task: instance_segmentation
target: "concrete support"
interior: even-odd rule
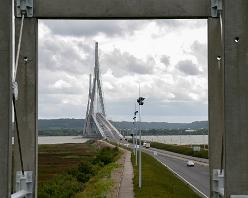
[[[223,52],[221,42],[221,37],[220,22],[219,18],[209,18],[208,21],[208,95],[209,121],[209,153],[210,183],[210,187],[211,191],[210,194],[213,198],[213,180],[212,182],[213,169],[220,169],[221,165],[222,138],[224,133],[224,70],[223,65],[220,65],[220,61],[224,60],[217,61],[217,56],[222,57]]]
[[[12,61],[11,55],[12,45],[12,40],[11,42],[12,34],[12,1],[6,0],[0,0],[0,61],[0,197],[5,198],[9,197],[11,192],[11,148],[12,126],[11,128],[12,122],[12,93],[11,89]]]
[[[230,195],[248,195],[248,119],[248,0],[224,0],[224,36],[225,46],[224,50],[225,64],[225,106],[225,110],[224,114],[225,120],[225,197],[230,197]]]
[[[25,18],[24,22],[23,33],[23,37],[20,54],[19,65],[17,75],[17,80],[19,88],[19,94],[18,99],[16,103],[17,107],[17,114],[19,126],[21,143],[23,157],[24,169],[26,171],[33,171],[33,181],[34,197],[35,197],[37,181],[37,146],[38,142],[37,137],[37,94],[38,74],[38,70],[37,63],[38,65],[37,55],[38,49],[37,24],[37,19],[33,18]],[[21,171],[20,164],[19,152],[18,148],[17,141],[15,141],[15,171]],[[18,40],[19,36],[19,32],[21,19],[16,17],[16,39]]]
[[[68,3],[68,0],[35,0],[35,16],[38,18],[105,18],[206,18],[210,16],[210,0],[106,0],[102,1],[96,0],[70,0]]]

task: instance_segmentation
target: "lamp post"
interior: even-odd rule
[[[138,112],[136,109],[136,102],[135,104],[135,110],[133,119],[134,121],[133,122],[134,126],[135,140],[135,157],[136,161],[135,159],[136,165],[137,167],[137,160],[138,162],[137,155],[137,137],[136,122],[136,115]]]
[[[134,129],[133,127],[131,135],[132,139],[132,144],[134,145],[135,144],[134,135]],[[133,152],[135,156],[135,147],[133,147]],[[134,123],[133,122],[133,124],[134,124]]]
[[[139,105],[139,187],[140,189],[142,185],[141,164],[141,105],[145,104],[144,103],[143,101],[146,99],[140,96],[140,85],[139,87],[139,99],[138,97],[137,102]]]

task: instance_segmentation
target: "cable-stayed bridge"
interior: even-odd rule
[[[107,139],[113,141],[118,141],[123,140],[123,136],[121,134],[111,123],[106,117],[104,102],[103,93],[101,82],[100,70],[99,65],[98,48],[98,44],[96,41],[95,46],[95,64],[93,82],[92,81],[91,75],[90,74],[89,85],[89,90],[87,108],[86,113],[85,126],[84,124],[83,136],[86,137],[102,138]]]

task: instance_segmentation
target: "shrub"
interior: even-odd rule
[[[90,162],[86,161],[83,161],[79,164],[78,168],[75,168],[68,171],[68,175],[69,174],[76,178],[79,182],[84,183],[86,183],[90,178],[96,174],[97,170]]]
[[[114,161],[117,156],[119,152],[119,149],[117,147],[113,148],[105,147],[106,148],[102,148],[97,154],[96,157],[93,162],[93,164],[106,165]]]
[[[202,158],[206,158],[207,160],[208,156],[208,150],[203,150],[196,152],[193,151],[191,147],[184,146],[178,145],[172,145],[160,143],[154,142],[152,142],[151,145],[151,147],[155,148],[169,151],[173,152],[190,156]]]
[[[87,182],[101,170],[103,166],[115,161],[119,153],[119,149],[117,147],[113,148],[105,147],[99,151],[96,155],[95,159],[92,161],[82,161],[77,168],[73,168],[67,171],[56,176],[49,181],[44,184],[40,184],[38,191],[38,198],[69,198],[73,196],[80,191],[82,191],[84,184]]]
[[[39,198],[68,198],[70,197],[81,190],[82,190],[82,186],[80,182],[76,181],[78,180],[72,176],[68,174],[61,174],[55,177],[50,181],[45,184],[44,184],[39,188],[38,195]]]

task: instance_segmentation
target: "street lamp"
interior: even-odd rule
[[[142,184],[141,177],[142,179],[141,172],[141,105],[145,104],[144,103],[145,98],[141,97],[140,94],[140,86],[139,89],[139,99],[138,97],[137,102],[139,105],[139,137],[140,135],[139,140],[139,187],[140,189]]]
[[[133,124],[134,124],[135,140],[135,156],[136,162],[135,160],[136,163],[136,167],[137,165],[137,160],[138,162],[137,155],[137,137],[136,122],[136,115],[138,112],[136,109],[136,102],[135,104],[135,110],[133,120],[134,120]]]

